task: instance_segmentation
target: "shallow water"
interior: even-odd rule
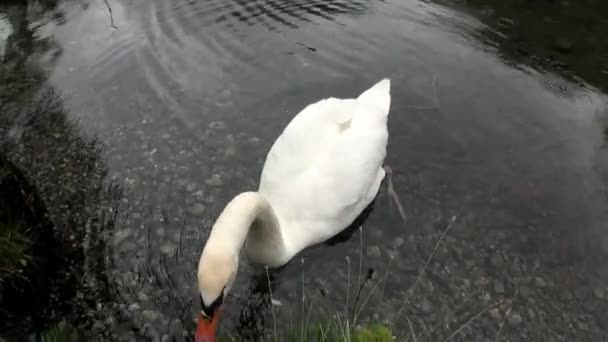
[[[195,285],[195,265],[210,227],[227,201],[238,192],[255,188],[267,150],[289,120],[306,104],[328,96],[352,97],[387,75],[393,82],[387,163],[392,167],[394,188],[407,218],[401,218],[395,200],[383,187],[368,219],[349,238],[333,246],[323,245],[306,251],[278,274],[272,296],[281,302],[279,324],[300,319],[303,281],[306,301],[332,310],[344,310],[347,285],[356,288],[360,253],[364,275],[369,266],[377,271],[374,279],[389,275],[367,304],[364,316],[388,320],[398,315],[396,326],[402,337],[415,331],[420,339],[494,340],[498,333],[512,340],[599,340],[606,337],[608,285],[603,261],[608,255],[608,234],[606,230],[606,161],[603,138],[607,113],[604,78],[579,79],[576,72],[514,57],[503,43],[515,40],[480,15],[473,5],[411,1],[236,1],[110,1],[111,12],[103,1],[59,1],[56,7],[44,11],[30,5],[33,39],[46,42],[5,57],[8,62],[26,54],[45,77],[44,86],[55,89],[67,121],[77,120],[74,133],[103,144],[87,172],[79,172],[81,157],[67,158],[62,172],[52,168],[62,156],[41,129],[39,145],[18,143],[28,138],[29,123],[22,112],[5,120],[3,144],[8,141],[46,194],[66,191],[56,176],[66,177],[86,207],[85,270],[86,288],[99,296],[82,324],[92,325],[90,332],[109,339],[190,337],[198,302]],[[226,311],[223,330],[234,334],[260,334],[263,328],[272,329],[264,284],[267,279],[244,262]],[[122,189],[110,197],[82,186],[99,167],[98,180]],[[70,210],[73,197],[47,196],[47,203],[70,222]],[[1,36],[8,18],[18,23],[20,5],[8,5],[0,14]],[[15,113],[29,99],[17,91]],[[109,219],[111,223],[92,230],[90,223]],[[418,277],[438,241],[437,249],[422,276]],[[445,238],[440,238],[452,216],[456,218]],[[501,298],[507,301],[494,310],[490,305]],[[405,293],[416,282],[412,295]]]

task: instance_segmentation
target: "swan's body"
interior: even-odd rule
[[[390,104],[390,81],[385,78],[355,99],[328,98],[309,105],[294,117],[270,149],[261,176],[258,192],[246,192],[235,197],[226,207],[216,222],[202,254],[199,264],[198,279],[204,311],[230,290],[236,274],[240,250],[244,247],[250,261],[272,267],[279,267],[285,264],[303,249],[331,238],[350,225],[374,199],[385,176],[385,171],[382,166],[385,157],[388,138],[387,121]]]

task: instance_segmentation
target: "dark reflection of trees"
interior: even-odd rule
[[[0,333],[9,335],[22,334],[41,329],[60,318],[66,318],[79,325],[88,324],[88,319],[78,316],[80,312],[94,310],[101,300],[99,292],[105,288],[105,278],[101,271],[104,244],[100,234],[112,226],[112,215],[104,215],[104,209],[113,196],[105,183],[106,169],[98,142],[83,135],[77,125],[68,118],[60,94],[46,84],[46,76],[35,57],[52,52],[51,65],[62,49],[51,38],[38,39],[33,22],[61,19],[61,14],[56,13],[55,2],[28,3],[14,1],[0,5],[0,11],[7,13],[14,31],[7,41],[6,55],[0,66],[0,74],[3,80],[0,86],[0,159],[12,171],[8,190],[1,193],[0,204],[10,203],[14,206],[25,207],[19,203],[29,203],[22,215],[32,229],[40,229],[32,236],[35,246],[39,246],[34,257],[38,265],[46,265],[43,272],[32,267],[27,275],[29,286],[18,289],[3,287],[0,299]],[[9,199],[20,187],[27,190]],[[94,283],[94,291],[87,288]],[[11,209],[6,204],[1,209]]]
[[[529,65],[542,69],[555,71],[572,80],[576,76],[604,91],[608,90],[608,16],[608,2],[601,0],[582,0],[576,1],[550,0],[433,0],[432,1],[464,8],[472,13],[492,29],[482,31],[483,36],[498,46],[499,52],[507,61]]]
[[[328,1],[324,0],[228,0],[222,7],[222,11],[209,11],[214,14],[216,23],[239,21],[252,25],[260,25],[271,30],[276,30],[280,27],[284,27],[297,28],[303,23],[316,21],[320,19],[329,20],[335,20],[335,17],[342,14],[362,14],[368,12],[371,1],[335,0]],[[190,3],[194,6],[199,6],[204,3]]]

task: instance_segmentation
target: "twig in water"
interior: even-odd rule
[[[354,312],[353,321],[352,325],[355,326],[358,319],[366,304],[377,288],[388,276],[388,272],[387,274],[378,280],[371,289],[370,291],[361,304],[358,311],[356,307],[354,308]]]
[[[510,314],[512,307],[509,307],[509,308],[506,313],[500,324],[499,329],[498,331],[495,339],[494,342],[498,342],[500,337],[500,335],[504,326],[504,324]]]
[[[458,216],[453,216],[451,220],[442,234],[439,239],[431,253],[427,259],[424,266],[416,280],[412,286],[406,291],[406,296],[413,292],[420,281],[437,250],[442,241],[452,226],[457,217]],[[406,300],[404,300],[403,303],[398,311],[396,316],[393,322],[395,324],[405,308]]]
[[[349,256],[346,256],[347,266],[347,287],[346,302],[345,313],[345,317],[348,317],[349,315],[348,311],[349,311],[350,288],[350,273],[351,269],[350,264],[350,260]]]
[[[304,329],[305,321],[304,323],[305,318],[304,314],[305,310],[305,285],[304,264],[304,258],[301,258],[302,272],[302,297],[301,302],[302,300],[301,306],[302,304],[301,317],[302,322],[301,327],[301,336],[300,340],[304,342]]]
[[[110,20],[110,26],[115,29],[117,29],[117,25],[116,27],[114,23],[113,13],[112,9],[108,1],[109,0],[103,0],[107,8],[109,14]]]
[[[444,317],[448,317],[450,314],[454,314],[459,311],[476,295],[482,291],[482,290],[483,289],[479,288],[478,289],[474,291],[468,296],[464,299],[464,301],[455,308],[449,311],[448,312]],[[439,322],[429,329],[427,331],[422,337],[422,340],[424,340],[433,333],[435,332],[438,327],[442,324],[440,320]]]
[[[435,97],[436,106],[440,109],[441,109],[441,103],[437,89],[436,85],[437,79],[437,77],[434,73],[433,76],[432,85]]]
[[[475,320],[485,313],[494,308],[497,307],[505,301],[503,300],[500,301],[482,310],[464,323],[449,336],[442,342],[447,342],[473,322]]]
[[[363,227],[359,225],[360,243],[360,248],[359,255],[360,253],[359,267],[357,279],[357,284],[359,284],[359,287],[357,292],[356,295],[354,303],[354,308],[353,312],[356,312],[356,310],[361,290],[362,286],[361,279],[362,272],[363,254]]]
[[[403,220],[404,224],[407,222],[407,218],[404,211],[403,206],[396,192],[395,192],[393,183],[392,178],[392,174],[393,172],[391,167],[385,164],[384,168],[386,172],[388,184],[387,188],[387,192],[389,196],[393,199],[393,201],[397,207],[397,209],[402,220]]]
[[[272,293],[271,283],[269,274],[269,270],[268,266],[265,266],[266,276],[267,274],[267,279],[271,301],[271,305],[273,320],[274,338],[275,342],[278,341],[277,334],[277,325],[274,307],[274,301]]]
[[[380,284],[384,285],[383,286],[381,294],[382,298],[384,294],[384,286],[388,277],[390,273],[390,269],[393,259],[392,257],[391,257],[385,273],[372,287],[367,295],[359,307],[358,312],[355,306],[353,314],[352,326],[356,326],[357,321],[365,307],[365,306]],[[369,278],[366,278],[361,285],[362,286]],[[361,291],[361,286],[358,290]]]
[[[413,338],[413,342],[417,342],[417,340],[416,335],[414,331],[413,326],[409,318],[410,317],[406,317],[410,329],[411,335]]]

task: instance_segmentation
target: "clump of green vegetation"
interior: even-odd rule
[[[303,324],[292,324],[284,331],[277,332],[276,335],[267,336],[263,341],[270,342],[391,342],[395,340],[393,332],[389,326],[380,323],[376,323],[356,328],[352,328],[345,324],[339,318],[335,317],[318,323],[309,325]],[[232,342],[241,341],[239,337],[223,336],[217,339],[222,342]]]
[[[355,328],[348,327],[348,324],[344,325],[338,318],[333,318],[321,323],[316,324],[309,327],[301,327],[294,325],[284,334],[285,338],[279,338],[280,341],[295,342],[302,342],[306,341],[319,342],[388,342],[393,341],[393,334],[391,328],[383,324],[377,323],[366,326]]]
[[[352,341],[355,342],[386,342],[393,341],[394,337],[392,330],[386,325],[377,323],[368,327],[362,328],[355,331]]]
[[[22,232],[21,225],[12,223],[2,222],[0,225],[0,284],[10,279],[14,279],[21,276],[25,267],[32,262],[32,258],[29,252],[31,243],[28,237]]]
[[[41,342],[76,342],[80,341],[78,333],[75,328],[65,321],[61,321],[40,334],[40,338]]]

